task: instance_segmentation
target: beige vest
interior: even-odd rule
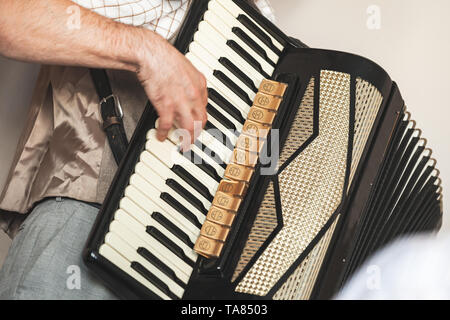
[[[88,202],[102,203],[117,168],[101,125],[98,100],[88,69],[82,68],[51,66],[42,66],[36,85],[25,129],[18,146],[12,166],[3,191],[0,196],[0,209],[27,214],[35,203],[47,197],[57,196],[68,197]],[[130,138],[148,100],[135,74],[129,72],[109,70],[108,73],[114,94],[118,95],[124,111],[124,123],[127,134]],[[7,232],[11,221],[4,221],[7,215],[1,214],[0,224]]]

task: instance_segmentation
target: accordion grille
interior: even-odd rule
[[[277,226],[277,216],[275,204],[275,197],[272,181],[268,187],[258,212],[242,254],[235,270],[232,282],[236,279],[255,254],[260,248]],[[284,163],[313,133],[314,99],[314,78],[312,78],[309,83],[304,96],[300,107],[293,122],[292,128],[288,136],[284,147],[280,155],[280,163]]]
[[[268,187],[256,217],[250,233],[233,276],[232,281],[235,281],[238,276],[260,248],[277,226],[277,216],[275,204],[275,200],[273,182],[271,182]]]
[[[336,220],[310,253],[297,268],[276,293],[273,298],[277,300],[306,300],[310,298],[326,253],[340,216],[338,216]],[[349,186],[350,186],[370,134],[379,111],[383,98],[380,92],[374,86],[358,77],[356,80],[356,89],[354,139],[353,143],[352,164],[350,175]]]
[[[344,186],[348,149],[348,139],[350,104],[350,74],[326,70],[321,72],[319,104],[319,135],[300,154],[293,158],[278,176],[280,189],[281,206],[284,225],[271,242],[254,263],[236,287],[236,291],[260,296],[267,295],[269,291],[298,258],[336,210],[341,201]]]
[[[377,116],[383,100],[383,97],[379,91],[372,85],[368,82],[357,77],[356,82],[355,110],[354,133],[353,149],[352,158],[352,162],[348,186],[350,187],[363,152]]]
[[[272,299],[279,300],[308,300],[311,296],[318,275],[333,235],[333,233],[340,217],[339,215],[325,234],[310,253],[297,268],[287,280],[274,295]]]

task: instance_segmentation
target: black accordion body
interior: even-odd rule
[[[378,65],[362,57],[341,52],[313,49],[285,35],[243,0],[195,0],[192,5],[175,45],[207,77],[209,90],[208,121],[205,130],[188,156],[180,153],[175,141],[158,142],[155,138],[156,112],[150,103],[146,108],[92,230],[84,252],[84,262],[121,297],[147,299],[323,299],[333,297],[368,256],[397,237],[439,230],[442,218],[441,192],[439,172],[426,141],[407,111],[397,86]],[[269,154],[278,160],[274,169],[267,171],[269,165],[258,158],[258,154]],[[207,134],[208,128],[223,132],[222,142]],[[254,142],[258,145],[256,153],[245,149]],[[219,154],[224,163],[207,157]],[[279,150],[274,154],[273,144],[279,142]],[[267,129],[267,135],[260,137],[261,128]],[[252,140],[256,135],[263,143]]]

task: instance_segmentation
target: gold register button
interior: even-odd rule
[[[213,206],[211,206],[207,216],[207,220],[222,225],[230,227],[234,221],[235,215],[233,212],[228,211],[224,209]]]
[[[281,97],[277,97],[266,94],[260,92],[256,94],[253,105],[261,108],[270,110],[276,112],[279,108],[282,101]]]
[[[253,174],[254,170],[252,168],[248,168],[237,164],[230,163],[227,167],[225,173],[225,178],[233,180],[243,181],[244,182],[249,183]]]
[[[270,95],[274,96],[283,97],[285,92],[287,88],[286,84],[270,80],[264,79],[261,83],[259,90],[259,92]]]
[[[238,139],[236,143],[236,147],[243,150],[254,153],[259,154],[261,151],[264,145],[265,140],[264,139],[252,136],[249,136],[245,134],[241,134]]]
[[[245,182],[239,181],[234,181],[223,179],[220,183],[218,189],[218,191],[229,194],[233,196],[239,197],[243,197],[245,194],[247,189],[247,185]]]
[[[223,248],[223,243],[206,237],[201,235],[200,235],[195,244],[194,249],[196,252],[207,258],[218,258]]]
[[[201,235],[218,241],[225,242],[226,239],[230,230],[229,228],[206,220],[203,225],[200,233]]]
[[[217,192],[213,200],[212,205],[229,211],[236,212],[237,212],[239,208],[242,201],[242,199],[241,198],[237,198],[225,193],[218,191],[220,192]]]
[[[258,161],[258,155],[254,153],[244,150],[239,149],[235,149],[233,152],[231,159],[231,162],[240,165],[254,168],[256,165]]]
[[[245,120],[247,121],[245,122],[242,130],[242,134],[245,134],[251,136],[257,137],[261,139],[265,139],[268,135],[271,128],[271,126],[264,125],[264,124],[249,120]]]
[[[248,120],[264,124],[270,126],[271,126],[276,116],[276,113],[265,109],[254,106],[252,107],[251,107],[248,114],[247,119]]]

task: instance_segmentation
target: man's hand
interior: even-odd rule
[[[194,121],[201,129],[206,124],[207,118],[206,108],[208,97],[205,77],[180,53],[164,39],[161,36],[160,39],[151,42],[151,47],[143,47],[139,61],[138,76],[150,100],[153,104],[159,114],[158,137],[161,141],[167,138],[167,134],[175,122],[179,128],[189,131],[191,142],[183,141],[183,148],[186,149],[189,144],[193,143],[196,138],[194,135]]]
[[[203,126],[206,122],[206,110],[207,98],[206,81],[203,75],[196,70],[189,61],[164,39],[154,32],[145,29],[118,23],[78,6],[68,0],[31,1],[27,0],[0,0],[0,12],[5,14],[0,14],[0,54],[14,59],[39,63],[125,70],[136,72],[148,96],[160,115],[158,138],[163,140],[174,122],[179,128],[186,129],[191,135],[190,143],[194,141],[194,121],[199,121]],[[80,28],[70,28],[67,23],[69,17],[68,8],[76,6],[80,12]],[[187,141],[184,141],[183,148],[187,148]]]

